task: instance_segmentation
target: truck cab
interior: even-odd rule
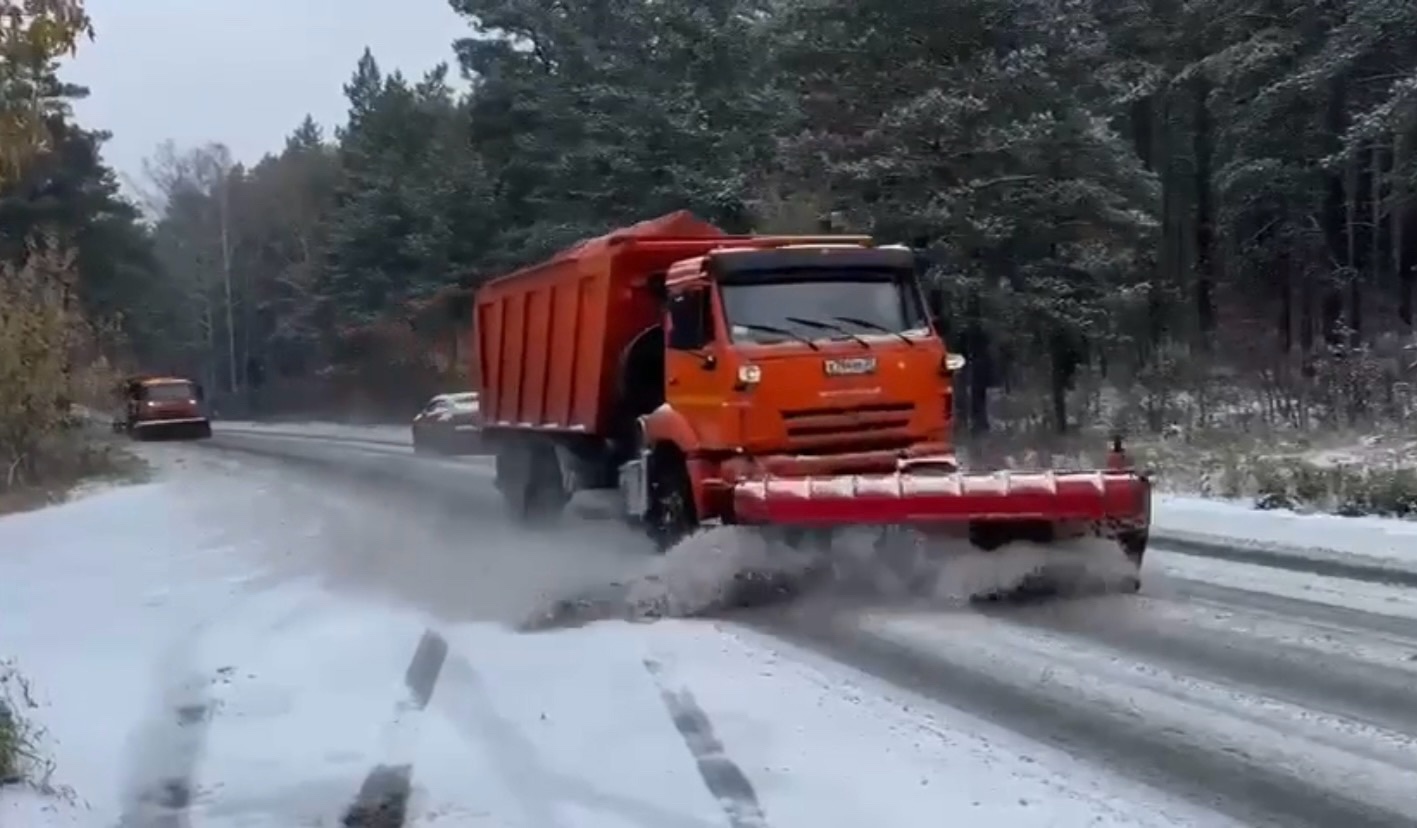
[[[663,494],[653,490],[668,466],[682,464],[689,479],[676,482],[692,500],[693,518],[730,515],[731,491],[738,482],[770,475],[893,472],[903,456],[948,456],[952,374],[964,361],[949,355],[933,328],[919,287],[914,252],[904,247],[872,247],[855,244],[803,244],[764,248],[724,248],[675,263],[649,283],[664,306],[659,360],[642,347],[637,375],[647,384],[662,376],[662,394],[641,401],[639,445],[642,453],[622,468],[622,481],[630,511],[652,519]]]
[[[944,347],[934,333],[915,279],[913,255],[907,249],[791,247],[765,250],[723,251],[674,266],[666,280],[665,401],[694,425],[702,449],[765,456],[780,454],[803,455],[907,450],[926,440],[945,444],[951,393]]]

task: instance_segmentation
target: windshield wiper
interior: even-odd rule
[[[901,332],[893,330],[881,325],[861,318],[841,316],[835,316],[834,319],[868,328],[896,336],[909,345],[913,347],[917,344],[912,340]]]
[[[821,350],[818,346],[809,339],[790,330],[778,327],[758,324],[744,323],[739,322],[735,324],[743,328],[786,336],[797,340],[809,346],[814,350]]]
[[[810,319],[789,316],[784,318],[788,321],[820,329],[836,331],[854,340],[869,350],[871,346],[869,342],[853,333],[849,330],[841,326]]]

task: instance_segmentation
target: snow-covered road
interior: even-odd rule
[[[1417,590],[1158,549],[1149,558],[1143,595],[1098,597],[1028,608],[884,607],[815,600],[718,619],[603,624],[532,634],[510,628],[556,598],[639,577],[654,560],[641,539],[607,521],[575,520],[529,533],[502,520],[484,461],[416,458],[391,440],[343,441],[328,427],[307,437],[287,426],[284,434],[225,431],[208,445],[144,445],[161,471],[155,483],[112,490],[61,507],[0,519],[0,647],[35,684],[58,783],[74,786],[82,807],[0,788],[0,825],[337,826],[351,811],[409,790],[406,820],[366,824],[478,826],[932,826],[963,821],[1013,826],[1136,825],[1413,826],[1417,815]],[[1325,541],[1331,553],[1363,552]]]

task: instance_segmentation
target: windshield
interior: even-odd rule
[[[910,281],[888,275],[862,274],[861,279],[847,278],[835,274],[829,279],[800,279],[720,284],[720,294],[733,341],[776,342],[792,339],[837,339],[902,332],[926,327],[919,299]]]
[[[145,386],[142,395],[143,399],[151,401],[185,401],[195,398],[195,391],[190,383],[163,383]]]
[[[449,401],[453,410],[466,412],[470,411],[474,412],[478,410],[478,396],[475,394],[462,394],[450,397]]]

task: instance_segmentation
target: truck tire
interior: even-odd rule
[[[515,519],[527,523],[535,523],[558,517],[570,499],[571,493],[566,490],[554,447],[547,442],[527,440],[509,443],[500,447],[495,460],[497,486]]]
[[[645,522],[647,532],[661,553],[666,552],[697,529],[699,524],[690,476],[684,459],[675,451],[664,450],[653,453],[648,474],[648,511]]]
[[[1145,531],[1125,533],[1119,537],[1119,544],[1125,556],[1136,568],[1136,572],[1125,580],[1121,587],[1121,591],[1128,592],[1136,592],[1140,590],[1141,583],[1140,576],[1146,550],[1149,540],[1149,533]]]

